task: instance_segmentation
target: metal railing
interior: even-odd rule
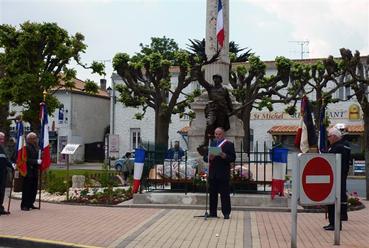
[[[187,151],[182,160],[164,160],[165,152],[153,150],[150,151],[150,147],[146,147],[146,156],[142,180],[142,184],[147,190],[152,191],[158,190],[163,191],[169,191],[173,192],[180,191],[185,193],[190,192],[200,192],[205,190],[205,181],[200,179],[203,168],[193,160],[187,158]],[[234,193],[265,193],[269,192],[273,174],[273,165],[270,154],[272,149],[264,142],[260,147],[257,141],[254,149],[247,155],[243,150],[242,144],[236,152],[237,159],[231,166],[231,191]]]

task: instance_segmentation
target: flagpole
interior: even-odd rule
[[[15,168],[12,173],[12,178],[10,190],[8,203],[7,212],[10,212],[11,196],[13,191],[14,186],[15,170]]]
[[[39,211],[41,208],[41,195],[42,179],[42,174],[41,165],[39,165]],[[44,105],[46,100],[47,91],[45,89],[43,92],[43,103],[42,101],[41,105]],[[41,159],[41,149],[44,147],[39,147],[38,159]],[[43,128],[43,124],[41,121],[41,132],[39,133],[43,133],[44,132]],[[45,118],[44,116],[43,118]],[[42,111],[42,108],[41,109]]]

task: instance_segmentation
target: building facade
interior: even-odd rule
[[[96,144],[96,149],[100,149],[102,159],[95,160],[103,160],[104,156],[104,136],[108,129],[110,114],[109,110],[110,102],[109,96],[104,86],[100,89],[96,95],[92,95],[85,92],[84,87],[84,82],[75,78],[75,87],[71,90],[63,87],[56,91],[54,95],[60,103],[60,107],[56,109],[53,113],[49,113],[49,136],[53,162],[60,164],[66,163],[66,156],[61,154],[62,150],[67,143],[76,144],[80,144],[80,146],[70,160],[77,162],[86,160],[86,152],[85,150],[86,144]],[[10,105],[10,111],[20,112],[21,108],[18,106]],[[10,127],[14,136],[15,134],[15,122],[13,122]],[[25,123],[25,129],[29,131],[29,124]]]
[[[280,104],[273,104],[274,111],[269,111],[265,109],[261,111],[252,110],[250,125],[251,129],[251,147],[262,146],[265,142],[270,149],[274,143],[278,143],[287,148],[292,152],[297,152],[297,149],[293,145],[296,132],[300,123],[300,118],[299,114],[292,116],[285,112],[286,105]],[[148,110],[143,120],[134,120],[133,115],[140,110],[137,109],[124,107],[121,103],[116,102],[113,118],[114,125],[114,132],[119,138],[119,155],[122,156],[126,151],[130,151],[136,147],[142,142],[154,142],[154,114],[152,110]],[[326,112],[330,121],[330,125],[341,123],[346,124],[348,128],[348,137],[352,143],[353,153],[363,153],[363,141],[362,137],[363,131],[362,112],[360,106],[354,97],[347,101],[347,97],[352,93],[349,88],[341,88],[335,93],[334,97],[344,101],[328,105]],[[177,116],[173,114],[169,132],[169,146],[176,140],[180,141],[182,147],[186,150],[186,135],[191,122],[187,119],[181,119]],[[266,61],[267,68],[266,75],[272,75],[277,73],[274,61]],[[174,66],[171,70],[173,88],[176,84],[176,78],[179,69]],[[309,64],[316,63],[319,59],[308,59],[304,60],[296,60],[296,62]],[[112,85],[122,83],[122,80],[115,74],[112,75]],[[192,90],[197,87],[199,87],[198,83],[194,82],[187,90]],[[299,113],[300,103],[298,103],[297,108]],[[234,63],[233,67],[238,66]],[[310,98],[314,99],[313,94]]]

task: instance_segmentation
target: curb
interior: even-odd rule
[[[41,239],[26,237],[19,236],[5,235],[0,235],[0,244],[3,246],[11,247],[18,248],[16,247],[29,248],[68,248],[72,247],[79,248],[99,248],[101,247],[93,246],[89,246],[80,244],[63,242],[46,240],[45,239]]]

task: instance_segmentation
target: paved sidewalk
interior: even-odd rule
[[[12,200],[11,216],[0,216],[0,246],[21,247],[150,247],[222,247],[259,248],[270,247],[275,248],[290,247],[290,240],[291,218],[290,213],[276,212],[232,211],[231,220],[194,218],[193,216],[204,214],[203,210],[138,208],[81,206],[46,203],[42,203],[42,209],[27,212],[19,210],[20,200]],[[325,231],[321,228],[327,223],[323,214],[309,213],[298,213],[298,247],[333,247],[333,238],[334,232]],[[344,223],[341,235],[341,247],[347,247],[369,248],[369,202],[364,202],[367,208],[349,213],[349,221]]]

